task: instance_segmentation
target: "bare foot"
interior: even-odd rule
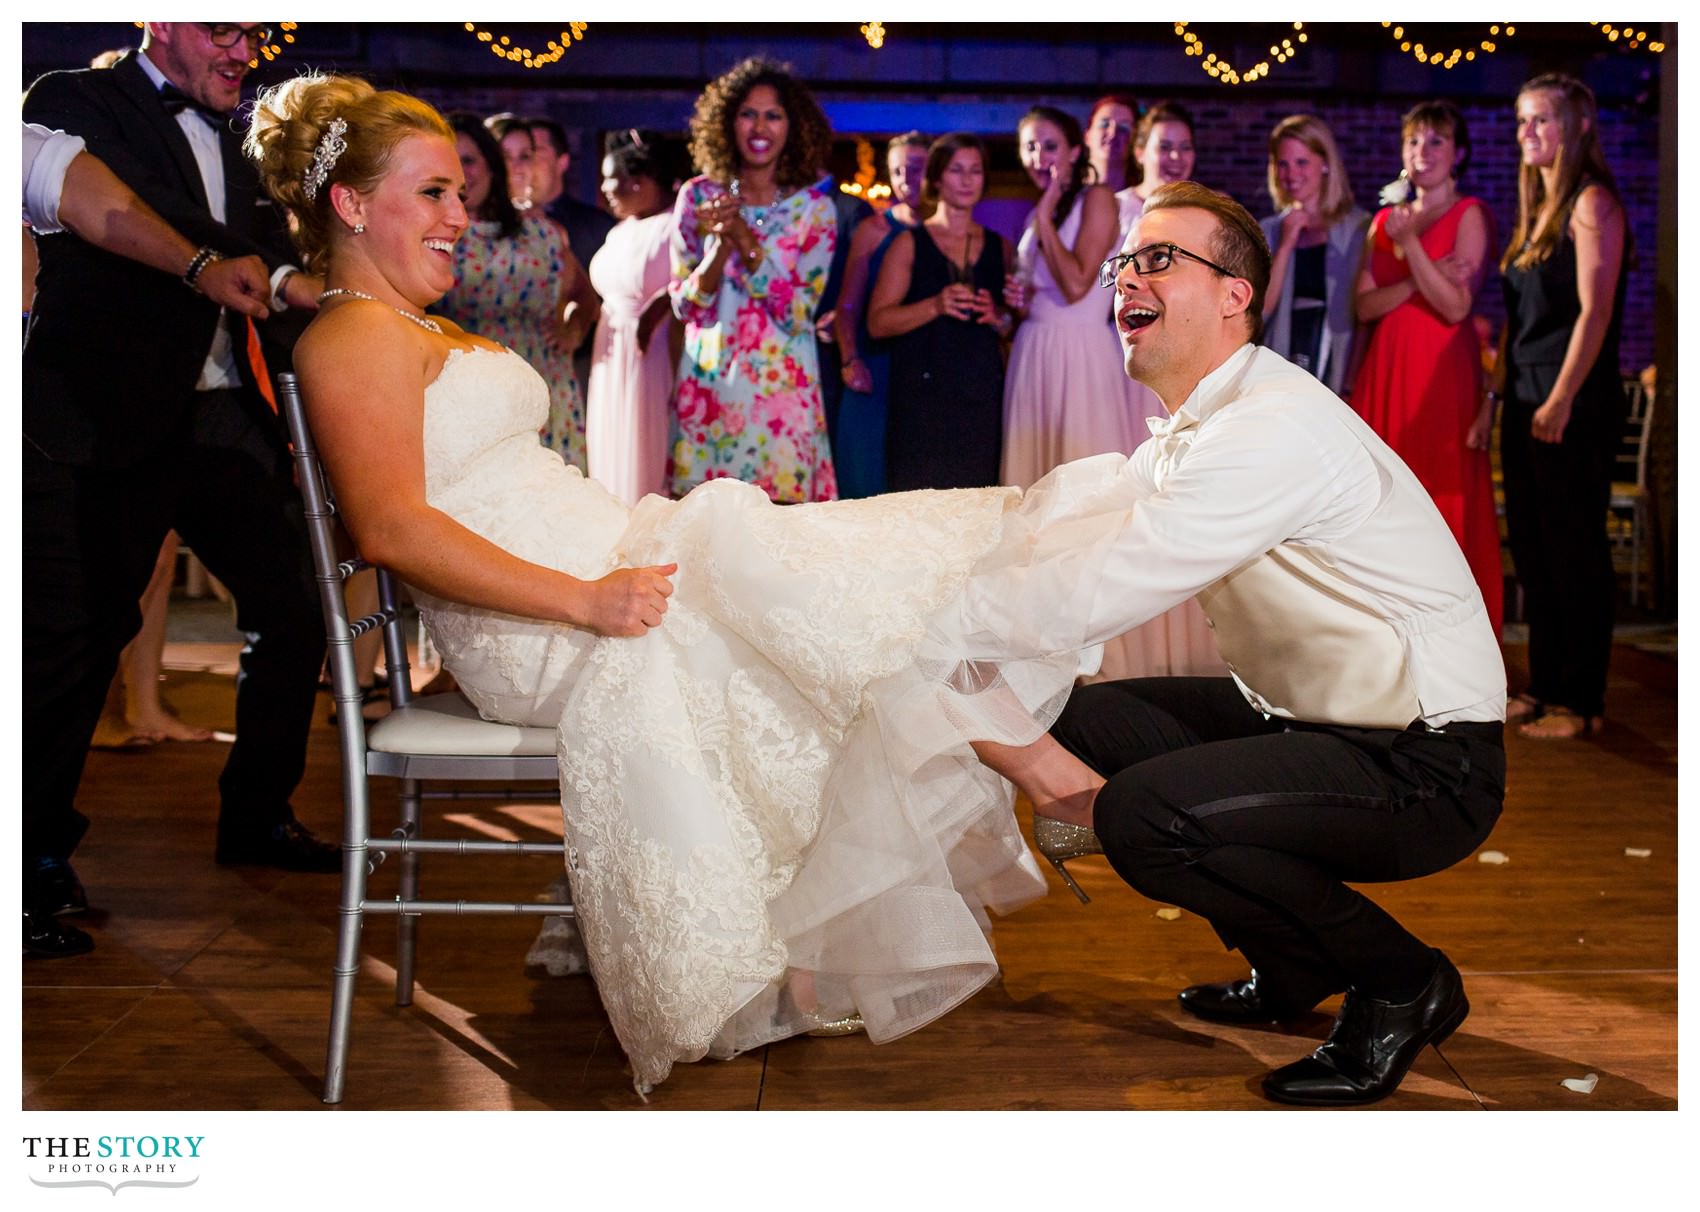
[[[214,739],[212,730],[190,725],[166,711],[155,714],[138,715],[133,726],[136,733],[152,742],[168,741],[189,742],[206,742]]]
[[[1524,736],[1539,739],[1574,739],[1603,732],[1604,716],[1583,717],[1565,708],[1552,708],[1539,718],[1521,725],[1518,731]]]
[[[102,714],[90,743],[91,748],[107,751],[131,751],[148,748],[153,744],[153,740],[131,728],[125,718]]]
[[[1513,696],[1507,703],[1505,719],[1507,723],[1516,723],[1536,719],[1544,713],[1545,706],[1542,701],[1524,692]]]

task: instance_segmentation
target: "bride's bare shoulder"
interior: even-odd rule
[[[442,329],[442,335],[456,345],[471,349],[483,349],[499,353],[505,348],[500,344],[463,328],[453,321],[440,314],[430,313],[428,317]]]
[[[345,386],[369,392],[375,383],[387,391],[412,385],[421,390],[435,380],[453,353],[480,350],[499,352],[505,347],[468,332],[440,315],[429,317],[442,332],[433,332],[379,301],[353,300],[327,310],[311,322],[295,347],[293,362],[307,392]]]
[[[403,382],[415,375],[423,382],[434,359],[439,365],[447,350],[433,358],[432,337],[384,304],[357,299],[320,313],[306,328],[293,350],[293,363],[304,384],[309,390],[341,382],[370,382],[376,377],[389,382]]]

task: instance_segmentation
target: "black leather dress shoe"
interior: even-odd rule
[[[1377,1101],[1393,1092],[1424,1047],[1445,1041],[1470,1012],[1460,975],[1447,957],[1436,949],[1437,968],[1424,990],[1415,1000],[1399,1005],[1348,992],[1340,1015],[1326,1042],[1310,1056],[1264,1075],[1263,1092],[1274,1101],[1306,1105],[1357,1105]]]
[[[1299,1018],[1332,993],[1327,991],[1303,1005],[1267,997],[1259,984],[1258,974],[1254,968],[1249,979],[1196,985],[1184,989],[1177,996],[1178,1003],[1191,1014],[1207,1021],[1234,1025],[1280,1023]]]
[[[218,863],[224,865],[262,865],[293,871],[331,873],[340,872],[342,865],[340,848],[317,837],[297,821],[291,819],[261,832],[237,836],[221,829],[215,857]]]
[[[65,922],[50,914],[30,912],[26,910],[23,915],[23,945],[25,954],[43,958],[60,958],[84,954],[93,950],[94,942],[91,936],[77,927]]]
[[[82,914],[88,910],[88,902],[86,892],[68,861],[57,857],[37,858],[30,873],[26,900],[37,914],[54,915]]]

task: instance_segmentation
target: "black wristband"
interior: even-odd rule
[[[221,259],[219,252],[208,246],[202,246],[197,251],[183,274],[182,279],[186,285],[195,290],[198,278],[207,265],[216,260]]]

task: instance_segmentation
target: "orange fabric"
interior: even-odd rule
[[[262,350],[256,327],[252,318],[246,320],[247,339],[246,350],[249,365],[255,376],[255,383],[260,393],[275,414],[279,410],[269,373]]]

